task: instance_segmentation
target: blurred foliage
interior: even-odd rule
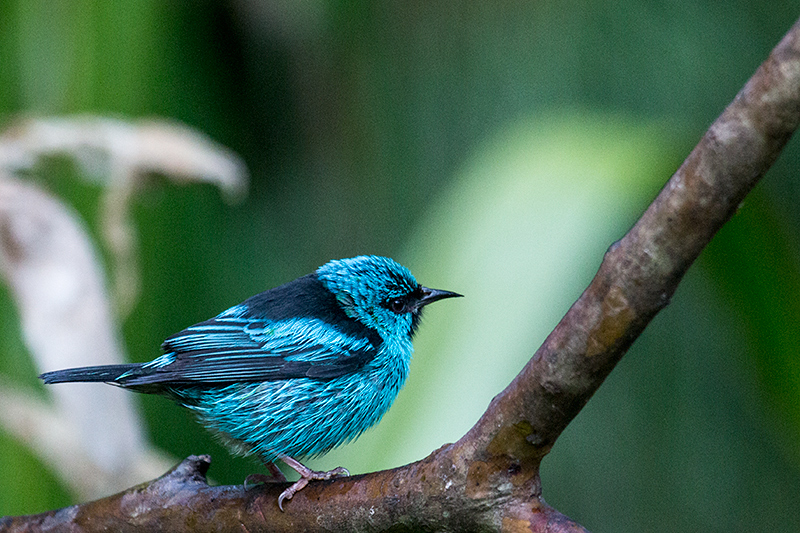
[[[364,253],[389,254],[405,264],[426,284],[465,293],[467,298],[431,309],[420,332],[409,384],[384,422],[361,439],[317,461],[320,466],[346,465],[356,472],[398,465],[460,436],[530,355],[591,278],[607,246],[621,236],[798,15],[796,3],[623,1],[619,2],[306,2],[240,0],[236,2],[135,0],[124,2],[0,0],[0,124],[22,114],[96,113],[134,117],[157,115],[179,119],[242,154],[254,176],[249,198],[241,205],[227,206],[212,185],[177,186],[155,177],[137,196],[134,213],[139,235],[143,288],[140,302],[122,326],[131,361],[152,360],[163,338],[264,289],[306,273],[331,258]],[[593,531],[800,530],[800,358],[798,354],[800,147],[793,141],[760,187],[692,269],[668,308],[659,315],[543,462],[545,499]],[[238,483],[259,467],[251,460],[233,458],[184,411],[160,398],[141,397],[153,441],[176,456],[210,452],[214,459],[210,474],[221,483]],[[8,480],[0,486],[0,514],[34,513],[72,502],[31,453],[0,437],[0,467]],[[30,175],[73,205],[97,232],[97,189],[82,182],[68,161],[44,161]],[[38,388],[6,289],[0,288],[0,368],[2,375]]]

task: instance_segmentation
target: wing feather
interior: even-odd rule
[[[131,386],[153,384],[215,384],[254,381],[267,381],[298,378],[329,380],[357,371],[375,356],[379,347],[374,344],[374,339],[349,335],[318,319],[300,318],[274,322],[223,315],[188,328],[168,338],[162,346],[165,352],[163,356],[119,378],[120,384]]]

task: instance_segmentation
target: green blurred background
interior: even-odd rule
[[[609,243],[620,238],[800,13],[795,2],[625,0],[613,3],[578,1],[487,2],[181,1],[148,0],[108,1],[0,0],[0,126],[20,115],[61,115],[87,112],[129,119],[157,116],[180,120],[238,152],[253,177],[246,201],[229,206],[211,184],[180,186],[157,177],[138,193],[134,205],[143,288],[137,305],[121,325],[130,361],[152,360],[163,338],[258,292],[313,270],[328,259],[370,253],[389,255],[407,265],[424,284],[465,293],[467,298],[431,309],[419,334],[409,383],[384,421],[357,441],[313,462],[322,469],[344,464],[354,473],[402,465],[460,437],[527,360],[593,276]],[[542,475],[545,500],[593,531],[800,531],[800,179],[800,145],[794,141],[689,273],[669,306],[655,320],[544,460]],[[211,477],[222,483],[238,483],[259,468],[252,459],[232,458],[183,410],[160,398],[139,397],[153,443],[178,458],[195,453],[212,453]],[[0,434],[0,515],[35,513],[76,502],[34,455],[10,437]],[[97,235],[99,185],[87,185],[68,160],[40,163],[30,176],[77,209]],[[42,389],[21,338],[17,314],[7,288],[0,285],[0,372],[25,387]]]

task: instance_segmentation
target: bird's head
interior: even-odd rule
[[[317,269],[317,276],[327,289],[332,292],[347,315],[376,330],[385,338],[407,335],[413,335],[420,320],[423,307],[428,304],[441,299],[462,296],[454,292],[432,289],[421,286],[407,268],[388,258],[377,256],[360,256],[352,258],[331,261]]]

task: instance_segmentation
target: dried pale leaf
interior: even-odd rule
[[[248,177],[246,166],[235,153],[212,140],[207,136],[177,122],[151,119],[133,123],[121,120],[89,115],[77,116],[24,119],[9,127],[0,138],[0,166],[13,170],[31,169],[42,156],[57,154],[69,155],[75,158],[85,172],[101,180],[126,181],[155,171],[178,181],[206,181],[216,184],[234,199],[246,190]]]
[[[40,371],[76,366],[123,363],[121,345],[108,300],[101,268],[84,228],[75,215],[58,202],[32,185],[9,177],[0,177],[0,273],[7,281],[21,317],[23,336]],[[52,459],[51,465],[59,469],[70,469],[76,454],[86,456],[121,488],[132,482],[132,459],[148,453],[139,417],[128,393],[112,387],[86,384],[50,387],[56,405],[51,415],[37,420],[58,419],[60,425],[69,428],[74,437],[49,440],[47,425],[28,424],[27,430],[33,432],[25,439],[37,441],[50,450],[44,456]],[[12,424],[9,428],[18,435],[22,426]],[[85,478],[77,488],[84,492]],[[44,414],[35,408],[36,417]],[[85,469],[77,467],[79,474]]]
[[[121,120],[89,115],[71,117],[31,118],[17,121],[0,136],[0,167],[13,172],[32,168],[41,157],[58,154],[71,156],[78,163],[84,176],[105,184],[106,188],[101,207],[101,230],[112,259],[112,280],[118,313],[123,317],[131,310],[138,297],[140,284],[136,256],[136,232],[130,219],[130,203],[141,181],[155,172],[180,183],[198,181],[216,184],[232,202],[241,199],[247,191],[248,175],[244,162],[233,152],[201,133],[175,121],[150,119],[132,123]]]

